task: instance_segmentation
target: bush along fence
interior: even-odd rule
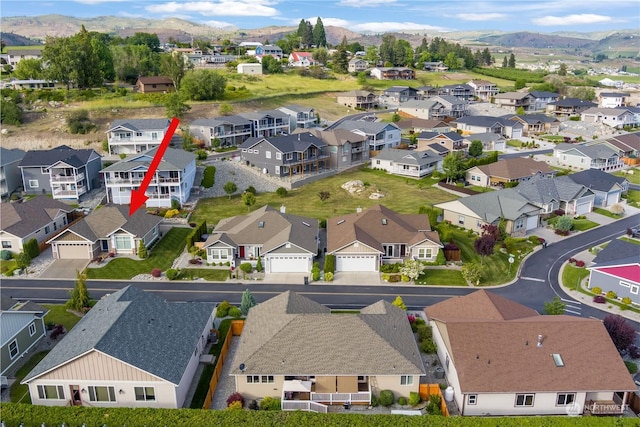
[[[203,221],[198,224],[194,224],[194,228],[192,232],[186,237],[186,247],[188,251],[196,242],[200,241],[202,235],[207,233],[207,226],[206,221]]]
[[[449,415],[448,409],[443,395],[439,384],[419,384],[419,392],[420,396],[423,401],[429,401],[432,395],[439,396],[440,398],[440,408],[442,416],[448,417]]]

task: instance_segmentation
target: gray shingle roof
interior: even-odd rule
[[[255,137],[249,138],[243,142],[240,146],[241,149],[247,149],[252,147],[261,141],[265,140],[283,153],[296,152],[303,152],[313,146],[320,148],[326,147],[326,143],[310,132],[301,132],[292,135],[268,137]]]
[[[62,161],[74,167],[81,167],[87,163],[92,154],[98,154],[92,149],[73,149],[65,145],[62,145],[49,150],[31,150],[26,153],[19,166],[22,167],[31,167],[50,166],[60,161]]]
[[[470,196],[459,199],[458,201],[475,213],[486,222],[492,223],[502,218],[509,220],[515,220],[523,215],[528,216],[539,212],[539,208],[529,202],[529,200],[512,189],[506,189],[504,190],[494,191]]]
[[[285,113],[275,109],[273,110],[265,110],[253,112],[244,112],[239,114],[239,116],[252,120],[259,120],[267,116],[277,118],[288,119],[290,116]]]
[[[346,129],[351,131],[358,130],[366,134],[372,135],[377,134],[383,131],[388,127],[392,127],[397,128],[395,124],[390,123],[378,122],[369,122],[358,120],[344,120],[335,128],[340,129]]]
[[[592,159],[608,159],[617,154],[613,149],[603,144],[587,145],[582,145],[566,143],[557,144],[555,150],[562,152],[573,150],[575,150]]]
[[[605,248],[598,252],[593,261],[598,267],[608,265],[617,265],[635,263],[640,263],[640,245],[619,239],[614,239],[609,242]]]
[[[545,91],[531,91],[530,94],[536,98],[558,98],[559,94],[557,93]]]
[[[451,131],[445,132],[440,132],[422,131],[418,136],[419,139],[425,139],[429,140],[437,137],[440,135],[444,135],[453,142],[462,141],[466,138],[456,132]]]
[[[329,309],[291,291],[290,290],[252,308],[247,318],[233,365],[231,374],[319,375],[424,375],[425,369],[405,312],[384,300],[364,308],[360,314],[332,315]],[[246,366],[244,372],[239,369],[241,362]]]
[[[599,191],[607,192],[611,190],[614,186],[616,184],[622,185],[626,179],[623,177],[618,177],[606,172],[596,169],[586,169],[586,170],[569,175],[569,178],[578,184],[583,185],[588,188]]]
[[[482,116],[468,116],[464,117],[458,118],[453,123],[462,123],[474,126],[491,127],[498,123],[503,126],[518,127],[522,127],[522,124],[518,122],[504,117]]]
[[[442,157],[437,153],[431,150],[417,151],[394,149],[387,149],[379,152],[375,159],[389,160],[397,163],[413,165],[419,166],[428,165],[442,161]]]
[[[572,179],[567,176],[562,176],[551,179],[539,179],[526,182],[522,182],[512,190],[523,196],[530,201],[534,203],[548,203],[553,200],[560,201],[569,201],[582,196],[587,189],[583,185],[575,183]]]
[[[594,103],[577,98],[566,98],[561,100],[549,103],[548,105],[553,105],[563,107],[578,107],[582,106],[589,107],[594,107],[598,105]]]
[[[147,171],[153,158],[159,147],[155,147],[144,152],[129,156],[103,169],[102,173],[107,172],[130,171],[142,167]],[[176,149],[168,147],[165,152],[159,165],[156,171],[181,171],[188,166],[191,162],[195,161],[195,154],[181,149]]]
[[[215,307],[214,303],[176,303],[168,302],[151,293],[145,292],[132,286],[126,287],[100,300],[78,323],[23,380],[27,382],[47,372],[71,361],[75,358],[91,350],[97,350],[126,363],[177,385],[180,381]]]
[[[0,204],[0,228],[5,231],[18,237],[22,238],[47,225],[62,212],[71,212],[73,208],[60,201],[52,199],[44,195],[40,195],[22,203],[4,203]]]
[[[114,120],[108,132],[118,127],[123,127],[130,130],[134,131],[157,130],[164,130],[168,128],[170,123],[169,119],[130,119]]]
[[[502,117],[508,120],[520,119],[524,121],[528,124],[545,123],[551,123],[559,121],[555,118],[547,116],[544,114],[527,114],[523,115],[516,115],[518,116],[510,115],[506,115]]]
[[[25,151],[18,149],[7,149],[3,147],[0,147],[0,166],[2,166],[10,164],[20,160],[26,155]]]

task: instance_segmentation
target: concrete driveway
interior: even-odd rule
[[[83,271],[91,260],[75,259],[69,259],[59,260],[59,259],[53,261],[48,268],[40,274],[40,278],[51,279],[76,279],[76,270]]]

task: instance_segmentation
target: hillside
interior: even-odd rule
[[[592,49],[598,43],[592,40],[581,38],[559,36],[557,35],[526,32],[518,32],[499,35],[480,37],[479,41],[494,45],[521,48],[548,48],[552,47],[559,48],[569,48]]]

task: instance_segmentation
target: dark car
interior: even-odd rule
[[[593,297],[593,302],[598,303],[606,303],[606,298],[604,296],[600,295],[597,295]]]

